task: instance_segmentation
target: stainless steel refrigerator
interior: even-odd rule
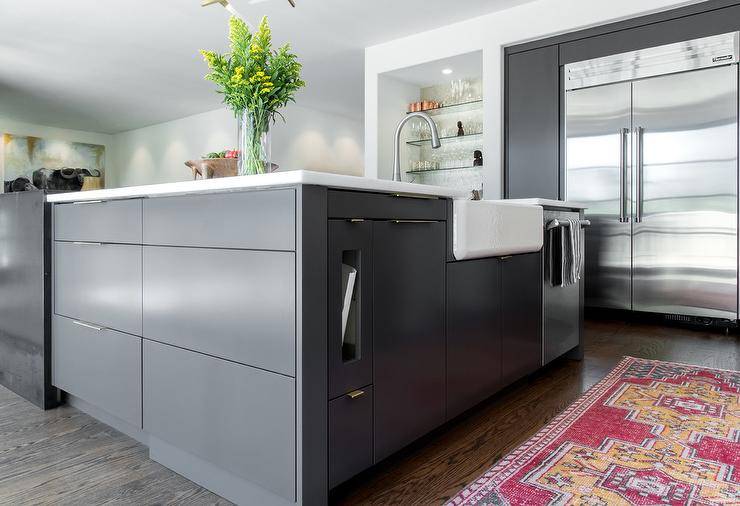
[[[738,33],[730,33],[566,65],[564,69],[566,125],[566,199],[589,204],[585,216],[593,222],[586,237],[586,306],[621,309],[656,313],[737,320],[738,310],[738,215]]]

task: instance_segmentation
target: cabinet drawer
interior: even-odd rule
[[[276,252],[144,246],[144,308],[143,325],[146,338],[292,376],[295,372],[295,254],[291,252]]]
[[[140,199],[95,202],[85,202],[54,205],[54,239],[59,240],[141,244],[142,238],[142,204]]]
[[[442,221],[447,220],[447,211],[448,201],[444,199],[432,198],[399,196],[342,190],[328,190],[328,218],[400,219],[413,220],[437,220]]]
[[[275,250],[295,250],[295,191],[290,189],[180,196],[148,199],[144,202],[144,244],[206,247]]]
[[[296,434],[295,381],[291,378],[150,341],[144,339],[144,430],[156,437],[215,465],[238,477],[253,482],[291,501],[295,500],[296,474]]]
[[[142,264],[141,246],[114,244],[83,244],[63,242],[55,242],[54,264],[54,310],[56,314],[93,323],[109,328],[141,336],[142,312],[141,308]]]
[[[373,397],[373,390],[371,385],[333,400],[329,402],[328,412],[329,430],[329,485],[331,489],[336,486],[371,466],[373,462],[373,425],[372,421]]]
[[[141,427],[141,373],[142,369],[141,356],[141,338],[103,328],[95,328],[85,323],[54,315],[52,327],[52,381],[53,385],[88,402],[117,417],[137,427]]]

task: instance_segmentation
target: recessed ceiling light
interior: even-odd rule
[[[447,75],[452,74],[453,72],[453,70],[449,68],[446,68],[442,70],[442,74]]]

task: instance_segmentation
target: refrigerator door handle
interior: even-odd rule
[[[635,194],[635,222],[639,223],[642,222],[643,214],[643,181],[644,151],[643,147],[644,127],[637,127],[635,130],[635,139],[636,145],[635,149],[636,155],[636,171]]]
[[[627,137],[629,133],[629,129],[623,128],[619,130],[620,141],[619,150],[620,148],[619,159],[619,222],[624,223],[628,222],[627,211],[626,184],[627,180],[627,160],[628,156],[627,151]]]

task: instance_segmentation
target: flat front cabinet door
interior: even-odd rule
[[[593,223],[585,237],[585,305],[591,307],[622,309],[631,309],[631,226],[629,218],[629,155],[631,96],[630,82],[566,92],[566,199],[586,204],[585,217]]]
[[[372,226],[372,222],[353,222],[345,220],[330,220],[329,226],[328,279],[328,297],[331,302],[328,309],[328,352],[329,400],[372,383]],[[349,276],[352,269],[354,275],[353,292],[346,316],[347,320],[343,334],[343,326],[345,295],[345,282],[343,278]]]
[[[541,318],[542,288],[542,257],[539,252],[501,258],[501,308],[502,376],[503,384],[509,384],[537,370],[542,364],[542,322]]]
[[[447,420],[455,417],[493,394],[501,385],[501,358],[500,261],[494,257],[468,261],[447,263],[447,363],[446,368],[447,388]]]
[[[374,396],[375,462],[379,461],[443,423],[445,415],[445,330],[444,325],[445,303],[445,224],[441,222],[413,223],[374,222],[374,279],[373,301],[374,309]]]
[[[559,125],[560,119],[558,46],[549,46],[507,56],[508,69],[507,78],[506,161],[506,198],[537,197],[555,199],[559,198]]]
[[[736,281],[737,277],[737,66],[733,65],[638,81],[633,84],[635,143],[635,206],[633,273],[633,308],[640,311],[736,319],[737,311]]]

